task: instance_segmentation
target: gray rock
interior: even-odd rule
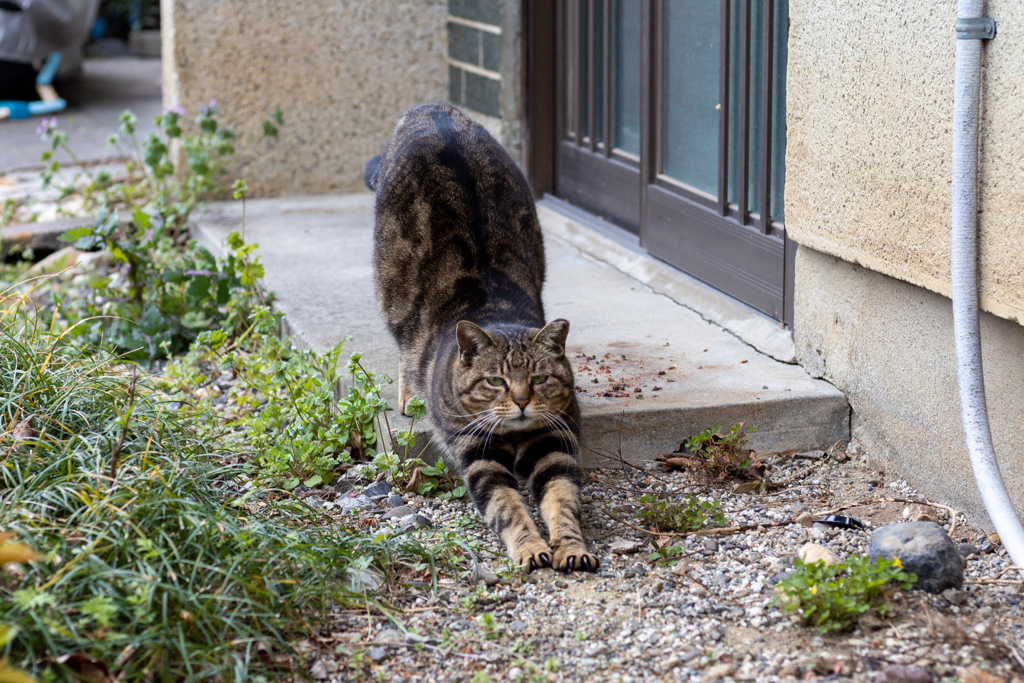
[[[618,554],[629,554],[637,552],[640,550],[641,545],[639,541],[628,539],[618,539],[609,544],[609,551]]]
[[[520,632],[526,629],[527,627],[526,623],[520,620],[516,620],[511,622],[509,626],[510,630]]]
[[[366,488],[359,494],[373,500],[378,500],[386,498],[392,493],[392,486],[390,482],[384,480]]]
[[[986,538],[982,543],[980,549],[980,553],[985,554],[995,552],[997,546],[990,541]]]
[[[889,666],[883,671],[876,675],[875,680],[878,683],[932,683],[933,677],[930,671],[921,667],[908,665],[895,664]]]
[[[970,596],[965,591],[948,588],[943,590],[941,594],[943,598],[953,605],[957,606],[961,606],[966,603]]]
[[[634,578],[648,575],[647,572],[643,566],[639,565],[635,565],[627,569],[626,569],[623,575],[626,578]]]
[[[349,480],[341,479],[335,481],[332,488],[338,495],[345,494],[352,490],[354,488],[354,484]]]
[[[699,658],[703,654],[701,649],[694,649],[683,654],[679,657],[682,663],[687,663],[693,660]]]
[[[375,647],[370,649],[367,653],[367,655],[372,662],[379,663],[387,657],[387,652],[385,648],[379,647]]]
[[[362,593],[375,591],[383,584],[383,580],[373,572],[365,569],[360,570],[350,569],[348,571],[350,589]]]
[[[424,516],[419,514],[413,514],[402,519],[401,530],[406,531],[422,528],[429,528],[432,526],[432,522]]]
[[[722,632],[716,629],[712,629],[707,635],[709,639],[713,642],[718,642],[722,640],[724,636]]]
[[[404,501],[403,497],[397,494],[390,494],[387,499],[387,503],[389,507],[394,508],[404,505]]]
[[[477,567],[476,581],[477,583],[481,582],[488,586],[496,585],[500,579],[493,571],[484,565],[480,564]]]
[[[411,632],[407,632],[404,639],[405,643],[410,645],[421,644],[431,644],[437,641],[433,638],[415,633]]]
[[[891,560],[895,557],[899,558],[905,571],[917,574],[918,580],[914,587],[933,593],[938,593],[948,588],[962,589],[964,577],[957,550],[952,540],[941,526],[932,522],[910,522],[885,525],[873,533],[869,556],[872,563],[881,557]]]
[[[958,546],[957,551],[965,558],[971,555],[976,555],[980,554],[980,550],[975,546],[969,543],[963,543]]]
[[[372,500],[362,495],[354,497],[344,497],[340,498],[336,501],[341,511],[347,513],[357,509],[361,511],[367,511],[376,507]]]
[[[384,513],[381,518],[382,520],[397,519],[401,519],[416,512],[411,506],[404,505],[393,508]]]
[[[403,643],[405,639],[401,631],[391,628],[386,628],[379,632],[374,639],[379,642],[397,644]]]
[[[713,552],[717,552],[719,548],[719,543],[717,539],[710,537],[704,539],[703,543],[704,549]]]

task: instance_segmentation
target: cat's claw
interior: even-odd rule
[[[581,571],[594,572],[598,570],[599,564],[597,557],[587,552],[585,546],[579,545],[562,547],[556,549],[553,566],[558,571],[566,572]]]
[[[542,568],[551,567],[552,563],[552,553],[550,548],[543,540],[538,542],[525,544],[517,548],[516,552],[512,554],[512,558],[515,564],[529,572]]]

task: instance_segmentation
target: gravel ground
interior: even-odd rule
[[[602,564],[598,574],[559,574],[547,569],[524,575],[511,571],[499,539],[487,529],[467,501],[446,502],[407,494],[402,502],[437,527],[452,530],[492,551],[482,559],[493,585],[473,587],[469,580],[442,580],[436,595],[421,588],[395,600],[405,632],[377,614],[337,614],[333,623],[300,645],[309,653],[312,674],[317,680],[446,681],[565,681],[832,680],[873,681],[892,663],[921,666],[933,679],[886,678],[882,680],[990,680],[1024,682],[1024,662],[1019,661],[1024,634],[1021,584],[979,582],[1021,578],[1002,571],[1011,565],[1001,547],[967,558],[964,590],[934,596],[918,591],[898,593],[896,611],[889,620],[838,635],[822,635],[771,605],[773,585],[801,546],[811,541],[826,546],[842,560],[853,553],[868,554],[871,529],[904,518],[904,504],[891,502],[853,508],[849,513],[864,521],[866,530],[843,530],[795,524],[768,527],[806,512],[814,514],[858,501],[916,496],[904,481],[887,482],[861,460],[839,464],[834,457],[818,461],[792,460],[771,469],[770,480],[790,482],[770,495],[729,493],[735,483],[719,487],[701,485],[684,471],[662,472],[655,467],[591,470],[584,491],[586,532]],[[613,519],[631,522],[639,495],[671,491],[718,499],[730,525],[765,525],[750,531],[712,537],[662,538],[661,545],[674,541],[685,546],[686,556],[664,567],[649,559],[652,536]],[[953,538],[980,546],[985,536],[960,517]],[[402,525],[399,519],[380,521],[383,510],[360,512],[371,524]],[[979,667],[997,678],[969,678],[963,667]],[[939,520],[949,529],[949,515],[940,509]],[[337,502],[324,505],[337,515]]]

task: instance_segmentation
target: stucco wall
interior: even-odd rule
[[[948,296],[950,291],[949,262],[951,138],[956,0],[936,2],[865,0],[790,0],[790,21],[787,98],[786,228],[796,242]],[[983,101],[980,233],[981,237],[982,307],[997,315],[1024,323],[1024,83],[1024,44],[1016,29],[1024,24],[1024,4],[1014,0],[990,0],[987,13],[996,19],[1000,34],[987,44]]]
[[[263,118],[278,106],[284,111],[285,125],[270,149],[258,143],[236,157],[230,170],[232,176],[245,178],[253,196],[360,190],[364,162],[378,152],[402,112],[415,102],[447,99],[448,69],[446,62],[446,0],[354,0],[273,2],[269,0],[162,0],[165,73],[164,105],[184,107],[190,120],[200,107],[216,97],[223,121],[245,140],[258,139]]]
[[[906,478],[925,495],[954,506],[983,527],[990,525],[971,473],[960,414],[950,302],[944,296],[801,246],[796,261],[795,338],[800,363],[814,376],[828,380],[845,393],[853,410],[852,435],[864,444],[874,463],[886,470],[886,479]],[[980,318],[987,397],[995,452],[1010,496],[1019,511],[1024,510],[1024,451],[1020,447],[1021,408],[1024,403],[1024,327],[984,312]]]

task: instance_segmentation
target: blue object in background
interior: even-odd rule
[[[91,32],[91,38],[95,41],[103,38],[106,33],[106,29],[107,27],[106,22],[102,16],[97,16],[96,20],[93,25]]]
[[[36,79],[36,85],[50,85],[62,60],[62,54],[59,52],[53,52],[47,58]]]
[[[16,101],[0,101],[0,120],[9,119],[23,119],[31,116],[49,114],[66,109],[66,102],[63,98],[55,97],[51,99],[30,102]],[[55,94],[51,85],[57,70],[62,60],[62,55],[58,52],[53,52],[47,58],[36,79],[37,86],[46,86],[46,90],[53,96]],[[44,91],[43,96],[47,96]]]

